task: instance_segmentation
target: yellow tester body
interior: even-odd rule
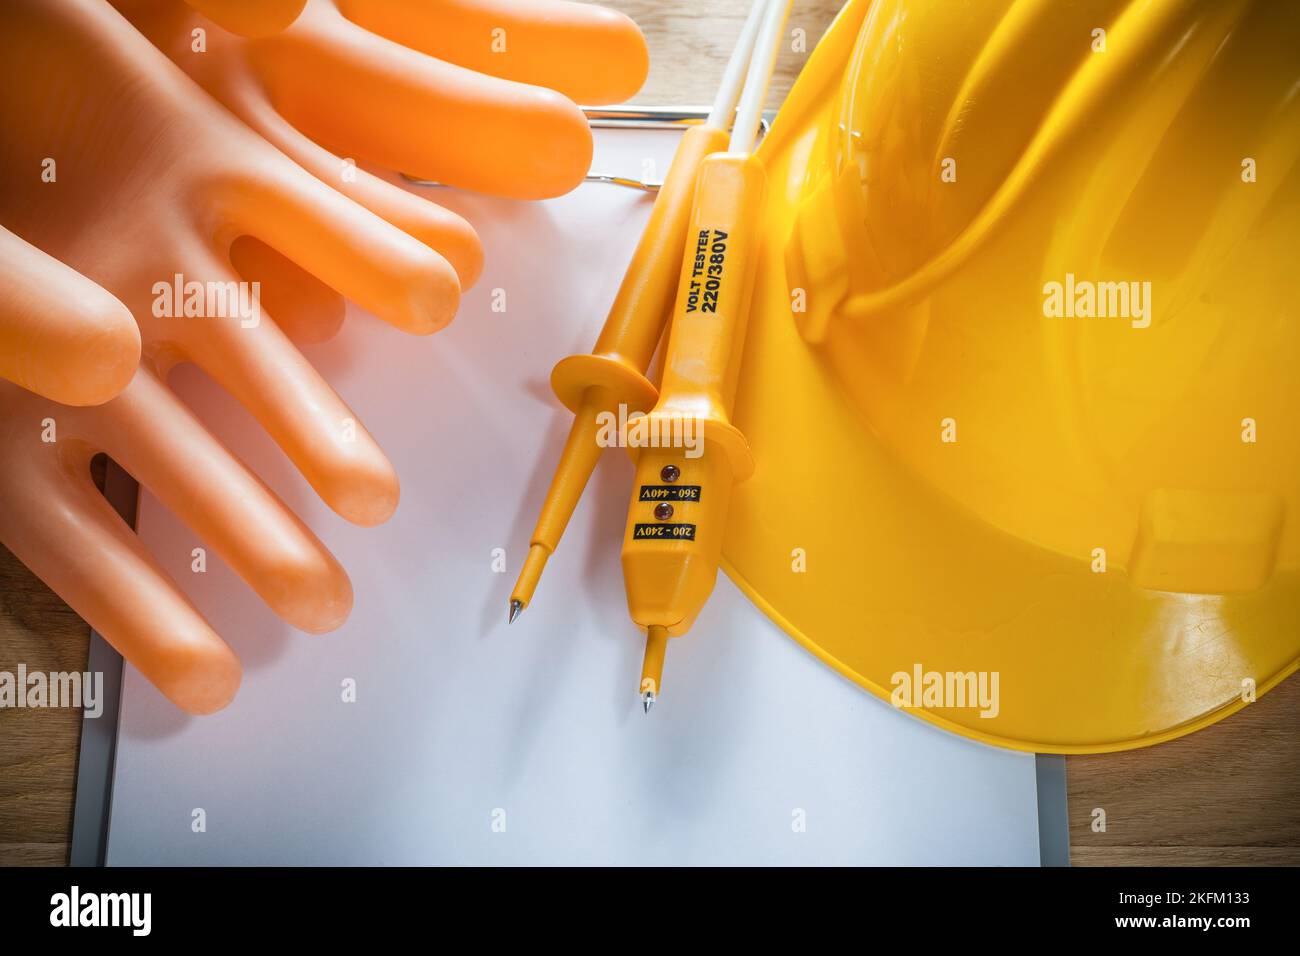
[[[641,692],[657,695],[666,638],[686,633],[709,596],[716,580],[732,486],[752,474],[754,461],[744,436],[729,422],[743,351],[758,243],[756,226],[766,178],[762,164],[750,154],[720,153],[705,158],[699,172],[657,404],[638,429],[641,446],[632,449],[638,463],[621,556],[631,619],[648,630],[647,657]]]
[[[661,338],[672,303],[672,284],[691,210],[692,194],[700,164],[707,155],[724,150],[728,139],[725,129],[707,125],[690,128],[684,133],[625,277],[592,353],[568,356],[556,365],[550,378],[555,395],[576,415],[531,539],[529,553],[511,596],[510,620],[530,603],[548,558],[554,553],[602,452],[598,439],[601,413],[619,414],[621,404],[628,413],[643,413],[657,402],[657,390],[644,373]]]

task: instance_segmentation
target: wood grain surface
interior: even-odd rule
[[[647,83],[631,102],[644,105],[706,105],[710,103],[749,8],[748,0],[704,0],[700,2],[661,2],[657,0],[615,0],[604,5],[624,11],[639,24],[647,38],[651,54],[651,67]],[[768,107],[779,107],[817,41],[842,6],[841,0],[795,0],[787,24],[787,40],[781,47],[767,101]]]
[[[1300,864],[1300,681],[1293,678],[1264,699],[1226,721],[1182,740],[1130,753],[1069,759],[1067,767],[1073,862],[1077,865]],[[0,865],[64,863],[68,855],[80,714],[69,710],[0,710]],[[606,4],[629,13],[644,29],[653,55],[649,81],[633,101],[639,104],[684,105],[708,103],[747,8],[747,0],[708,0],[700,3],[612,0]],[[34,671],[80,670],[86,665],[88,627],[5,549],[0,548],[0,670],[14,671],[21,661]],[[810,52],[840,5],[836,0],[796,1],[789,27],[804,30]],[[779,106],[806,57],[784,45],[768,103]],[[1095,808],[1106,811],[1106,831],[1093,831]]]
[[[0,864],[58,865],[66,862],[71,827],[76,761],[81,719],[80,711],[70,708],[0,709]],[[15,673],[21,662],[31,671],[79,671],[86,667],[89,631],[86,624],[5,549],[0,547],[0,671]]]
[[[1224,721],[1179,740],[1127,753],[1068,758],[1067,769],[1072,861],[1078,865],[1300,865],[1300,681],[1295,674],[1263,698]],[[1105,832],[1093,831],[1094,810],[1105,811]]]

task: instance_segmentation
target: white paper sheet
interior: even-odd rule
[[[352,315],[337,340],[307,352],[388,452],[402,479],[402,502],[394,519],[377,529],[353,528],[326,508],[242,408],[193,369],[180,370],[173,383],[204,420],[312,526],[348,569],[357,595],[351,620],[332,635],[308,636],[281,624],[211,551],[205,575],[190,572],[191,549],[203,543],[146,492],[138,519],[143,539],[245,662],[244,684],[235,702],[219,715],[193,719],[178,712],[129,665],[125,676],[107,859],[110,864],[1037,864],[1039,855],[1033,756],[987,748],[936,730],[865,694],[802,650],[750,605],[723,575],[692,636],[671,642],[661,703],[646,717],[636,695],[643,639],[627,618],[618,556],[632,470],[623,454],[606,455],[530,609],[507,629],[507,599],[569,421],[548,390],[549,369],[562,356],[591,347],[653,199],[623,187],[590,184],[559,200],[528,205],[440,191],[433,194],[472,219],[484,239],[489,265],[450,328],[426,340],[407,337],[364,315]],[[661,176],[677,138],[673,132],[598,132],[595,170]],[[491,570],[495,548],[506,550],[506,573]],[[346,679],[356,681],[356,703],[341,699]],[[505,312],[489,308],[497,289],[504,290]]]

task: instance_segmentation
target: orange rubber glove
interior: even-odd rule
[[[0,376],[59,402],[74,405],[93,405],[109,400],[127,385],[135,371],[142,347],[136,323],[124,305],[99,285],[0,227]]]
[[[182,68],[249,125],[318,178],[439,251],[455,266],[463,290],[478,278],[483,254],[473,230],[458,216],[356,167],[367,160],[425,178],[505,196],[542,199],[569,191],[589,170],[592,146],[589,126],[572,100],[603,104],[629,98],[645,80],[649,60],[643,36],[627,17],[597,6],[552,0],[314,0],[284,34],[253,41],[229,35],[176,0],[113,0],[114,4]],[[231,258],[243,277],[282,291],[274,304],[279,325],[298,343],[329,339],[343,319],[343,301],[256,240],[247,237],[236,242]],[[253,0],[189,0],[190,5],[229,21]]]
[[[198,315],[185,316],[182,302],[166,302],[176,275],[210,289],[238,279],[230,260],[239,236],[255,236],[261,247],[409,332],[430,333],[450,320],[460,295],[456,272],[440,254],[313,178],[215,103],[103,0],[7,0],[0,10],[0,216],[6,250],[38,247],[25,256],[45,269],[41,287],[0,286],[0,315],[29,317],[42,309],[50,280],[67,284],[74,269],[130,310],[142,333],[143,363],[123,393],[105,404],[84,409],[58,405],[0,381],[0,539],[182,708],[198,713],[216,709],[232,698],[239,680],[239,664],[89,482],[88,460],[97,450],[108,452],[179,515],[289,622],[310,632],[336,627],[347,615],[352,595],[345,573],[308,530],[221,446],[161,383],[176,362],[193,361],[236,396],[263,424],[325,501],[346,518],[365,525],[384,520],[395,508],[399,484],[387,459],[341,400],[293,347],[269,314],[212,308],[203,296]],[[90,293],[84,304],[89,312],[114,307]]]
[[[593,145],[586,118],[572,100],[607,104],[629,98],[643,84],[648,68],[647,48],[638,27],[624,15],[595,5],[552,0],[314,0],[283,33],[250,41],[217,30],[175,0],[112,0],[119,9],[192,77],[266,138],[325,181],[363,202],[374,184],[342,183],[342,158],[365,161],[419,177],[491,194],[526,199],[550,198],[572,190],[588,173]],[[204,29],[205,50],[197,52],[194,30]],[[383,214],[392,197],[385,196],[376,210]]]
[[[0,14],[0,123],[7,147],[0,153],[0,223],[118,297],[140,325],[145,363],[161,377],[178,361],[193,361],[236,396],[266,428],[325,501],[348,520],[370,525],[386,519],[397,503],[397,479],[382,452],[359,425],[352,439],[352,413],[291,344],[268,313],[253,317],[185,316],[181,302],[164,301],[176,275],[204,285],[238,281],[231,259],[236,237],[248,236],[399,328],[416,333],[430,333],[450,321],[459,300],[456,272],[441,255],[311,177],[211,100],[110,7],[99,0],[9,0]],[[272,288],[261,310],[277,301]]]
[[[351,609],[352,589],[344,569],[297,517],[255,476],[236,460],[148,369],[141,367],[123,393],[103,405],[81,408],[58,405],[4,381],[0,387],[0,540],[178,706],[191,713],[208,713],[224,707],[237,692],[242,669],[234,653],[213,630],[98,491],[91,478],[90,459],[101,450],[123,466],[192,529],[287,622],[308,632],[328,631],[342,623]]]

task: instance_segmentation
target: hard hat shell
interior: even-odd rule
[[[729,572],[789,632],[854,680],[888,699],[906,674],[998,674],[998,707],[919,706],[918,715],[985,742],[1043,752],[1093,752],[1141,746],[1191,731],[1237,709],[1296,669],[1300,648],[1300,339],[1295,260],[1300,213],[1300,6],[1241,0],[1107,0],[1093,4],[883,0],[849,3],[812,56],[759,154],[769,168],[766,237],[735,418],[757,458],[754,476],[736,489],[724,552]]]

